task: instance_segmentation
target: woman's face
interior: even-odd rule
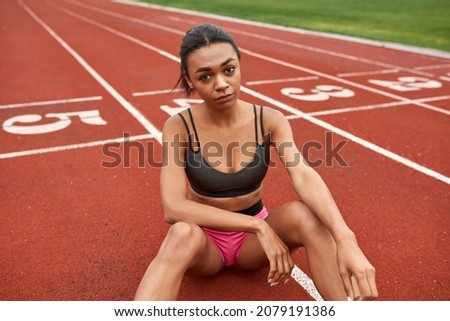
[[[187,58],[188,74],[187,81],[193,87],[208,106],[230,106],[234,105],[237,99],[240,89],[241,80],[239,59],[235,51],[231,45],[227,43],[218,43],[203,47],[191,53]]]

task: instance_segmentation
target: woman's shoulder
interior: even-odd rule
[[[186,110],[180,112],[170,116],[165,122],[163,128],[163,135],[171,136],[177,134],[179,134],[183,137],[187,136],[186,135],[186,125],[185,127],[182,116],[183,118],[187,116],[185,114]]]
[[[263,113],[269,117],[284,117],[284,114],[279,110],[272,107],[265,106],[261,106],[262,110],[263,108]]]
[[[288,122],[286,117],[281,111],[271,107],[261,106],[263,113],[263,118],[264,126],[268,128],[275,128],[279,126],[283,126]]]

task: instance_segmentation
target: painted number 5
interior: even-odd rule
[[[337,86],[329,85],[319,85],[312,89],[310,94],[303,94],[304,90],[300,88],[292,87],[284,88],[280,91],[284,95],[294,99],[306,101],[323,101],[327,100],[331,97],[342,98],[348,98],[354,96],[354,92],[351,90]]]
[[[40,122],[43,118],[41,115],[35,114],[29,114],[17,116],[7,119],[3,124],[3,129],[7,132],[13,134],[26,135],[43,134],[58,131],[68,127],[71,123],[71,117],[79,117],[83,123],[91,125],[104,125],[108,123],[100,117],[98,110],[91,110],[89,111],[81,111],[62,113],[49,113],[45,115],[45,118],[50,119],[56,119],[55,121],[43,124],[32,124]]]

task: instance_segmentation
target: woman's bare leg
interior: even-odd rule
[[[201,228],[196,225],[182,222],[178,222],[171,227],[158,253],[147,269],[142,279],[135,295],[135,300],[176,300],[178,296],[182,280],[187,270],[198,275],[212,275],[218,272],[223,266],[222,258],[217,248],[207,237]]]
[[[270,214],[266,220],[288,247],[292,250],[303,246],[307,252],[308,262],[314,283],[319,292],[325,300],[346,300],[347,296],[338,270],[336,254],[336,245],[334,239],[330,233],[317,217],[305,204],[299,201],[295,201],[286,204]],[[244,243],[241,249],[238,261],[242,268],[249,269],[257,269],[268,265],[268,260],[255,235],[250,234]]]

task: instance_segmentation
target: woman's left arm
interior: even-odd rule
[[[271,142],[275,147],[280,159],[289,173],[295,191],[302,200],[317,216],[328,229],[335,240],[337,247],[337,261],[341,277],[348,296],[355,300],[355,292],[350,278],[354,277],[361,293],[360,299],[372,299],[378,296],[375,278],[375,270],[358,245],[354,234],[345,222],[327,186],[318,173],[307,164],[294,142],[291,126],[285,116],[279,112],[271,109],[265,110],[265,121],[271,134]]]

